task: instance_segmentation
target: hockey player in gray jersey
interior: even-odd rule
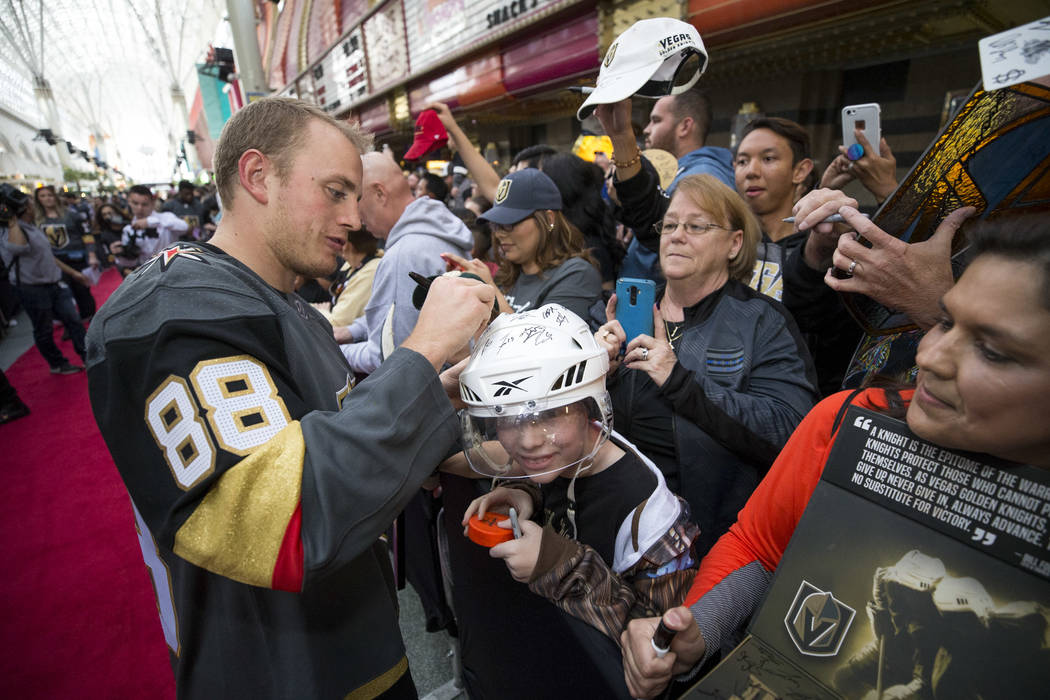
[[[416,697],[400,635],[389,558],[380,536],[438,463],[456,448],[459,425],[437,369],[487,321],[493,301],[491,287],[461,279],[438,279],[413,332],[370,378],[351,391],[350,370],[322,316],[291,291],[297,273],[312,278],[333,271],[348,231],[360,227],[357,204],[361,180],[361,154],[370,144],[355,128],[297,100],[263,99],[241,110],[226,125],[215,154],[216,178],[226,212],[211,243],[181,243],[162,251],[127,279],[97,315],[89,336],[88,373],[93,412],[131,497],[144,558],[152,576],[179,697],[233,698]]]

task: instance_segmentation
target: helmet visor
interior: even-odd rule
[[[608,420],[592,397],[566,405],[542,410],[526,411],[498,417],[476,416],[464,412],[462,416],[465,455],[471,468],[476,472],[487,477],[510,478],[532,478],[544,476],[589,463],[609,434]]]

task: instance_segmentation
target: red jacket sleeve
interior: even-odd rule
[[[757,560],[769,572],[776,568],[821,475],[834,439],[833,427],[836,416],[852,392],[840,392],[825,399],[812,409],[792,435],[767,474],[738,515],[738,519],[702,560],[699,571],[686,598],[686,605],[692,605],[731,573]],[[872,388],[860,394],[852,403],[867,408],[880,408],[886,405],[884,391]]]

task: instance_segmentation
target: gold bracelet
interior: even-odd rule
[[[639,163],[641,159],[641,152],[636,150],[636,155],[631,159],[627,161],[620,161],[615,158],[615,152],[613,155],[612,161],[617,168],[625,169],[633,166]]]

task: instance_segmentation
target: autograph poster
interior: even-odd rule
[[[684,696],[690,698],[877,698],[879,692],[894,698],[999,698],[1042,697],[1050,683],[1050,473],[1033,467],[989,462],[987,457],[948,451],[915,437],[903,422],[858,408],[849,409],[823,475],[785,553],[766,598],[749,629],[750,636]]]

